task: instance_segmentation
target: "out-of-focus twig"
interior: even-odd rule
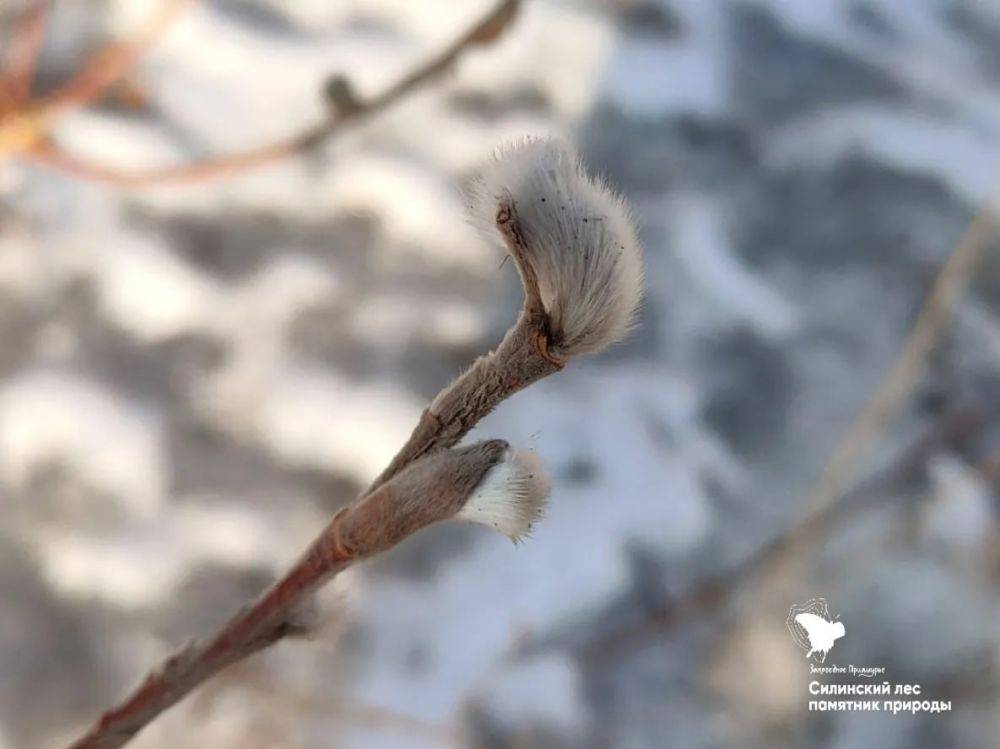
[[[938,273],[930,293],[896,361],[869,402],[840,441],[805,503],[806,507],[796,522],[761,546],[737,566],[713,576],[642,616],[639,620],[569,646],[595,658],[611,657],[623,647],[637,647],[695,615],[721,607],[749,581],[759,579],[809,548],[851,510],[867,506],[871,494],[890,477],[925,461],[932,450],[981,425],[986,416],[981,410],[961,411],[949,415],[895,462],[852,489],[860,459],[872,451],[874,444],[910,397],[943,330],[948,327],[956,304],[998,233],[997,199],[995,195],[979,210]],[[514,653],[518,658],[567,645],[564,637],[554,637],[525,643]],[[993,467],[988,460],[981,473],[989,480]]]
[[[858,472],[858,464],[864,456],[872,454],[873,447],[910,398],[914,388],[925,372],[928,360],[942,333],[950,324],[956,303],[970,283],[973,274],[997,236],[998,205],[999,197],[993,196],[976,214],[937,275],[930,293],[919,314],[900,354],[870,400],[841,439],[824,468],[816,485],[805,500],[806,512],[820,511],[838,498],[853,481]]]
[[[4,83],[0,87],[0,111],[22,105],[29,98],[38,56],[44,39],[49,7],[47,0],[37,0],[27,10],[17,29],[9,58],[6,62],[5,68]]]
[[[255,148],[168,167],[132,170],[121,169],[91,162],[84,158],[64,152],[51,143],[39,143],[25,155],[39,163],[53,167],[79,177],[130,187],[173,184],[231,176],[306,152],[320,144],[346,124],[375,114],[443,74],[470,48],[490,43],[499,37],[515,18],[519,0],[502,0],[482,18],[444,50],[414,69],[380,94],[367,99],[358,99],[345,79],[335,78],[327,84],[327,97],[331,105],[327,116],[321,121],[285,138]]]
[[[7,109],[0,107],[0,159],[18,156],[30,156],[37,152],[51,153],[54,148],[51,144],[51,131],[63,116],[97,99],[131,70],[141,57],[162,35],[185,7],[196,0],[166,0],[165,4],[134,40],[122,43],[112,43],[99,50],[76,76],[55,92],[36,101],[25,96]],[[0,89],[9,88],[24,92],[29,90],[47,20],[47,0],[39,0],[26,17],[24,28],[18,33],[18,46],[24,45],[0,75]]]
[[[97,52],[82,69],[67,82],[50,95],[38,102],[37,107],[50,118],[93,102],[104,96],[110,87],[119,81],[131,71],[146,52],[155,44],[188,7],[197,0],[167,0],[134,38],[120,43],[112,43]]]
[[[971,407],[956,410],[943,416],[936,424],[888,464],[832,503],[797,520],[732,567],[711,575],[642,614],[639,618],[601,631],[576,636],[566,632],[559,632],[522,643],[513,653],[515,658],[531,657],[554,650],[571,650],[590,660],[603,661],[619,657],[624,650],[640,649],[683,623],[693,621],[724,606],[747,584],[765,576],[788,555],[813,546],[835,527],[860,511],[893,496],[885,491],[886,487],[906,480],[922,467],[934,452],[980,430],[997,412]]]

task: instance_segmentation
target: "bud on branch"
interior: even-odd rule
[[[512,449],[503,440],[490,440],[462,448],[454,447],[477,422],[511,394],[557,371],[573,356],[598,352],[627,334],[641,300],[643,280],[642,256],[628,208],[604,184],[589,177],[569,147],[554,140],[528,140],[500,152],[475,189],[474,214],[515,260],[526,295],[521,313],[496,350],[481,357],[433,400],[405,445],[360,500],[340,511],[293,567],[252,605],[231,619],[212,639],[185,647],[156,670],[123,703],[107,712],[73,748],[120,747],[160,714],[217,671],[303,629],[295,615],[323,583],[358,560],[385,551],[434,521],[453,519],[488,526],[518,542],[541,516],[550,486],[538,457]]]
[[[477,422],[511,394],[561,369],[571,356],[596,353],[623,338],[632,326],[642,296],[644,281],[643,259],[631,214],[624,202],[600,181],[590,178],[569,145],[550,139],[527,140],[500,151],[475,186],[471,209],[473,221],[491,238],[499,238],[518,268],[525,295],[522,313],[496,350],[476,360],[470,368],[433,400],[405,446],[371,487],[375,488],[420,455],[456,444]]]
[[[565,144],[553,139],[528,140],[502,151],[476,185],[473,206],[474,221],[485,228],[496,226],[519,270],[526,294],[525,310],[545,313],[547,320],[547,353],[558,360],[597,352],[625,337],[633,323],[642,295],[644,275],[642,257],[631,213],[621,198],[600,181],[587,176],[577,155]]]

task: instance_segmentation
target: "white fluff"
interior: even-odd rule
[[[517,542],[529,533],[533,524],[541,518],[548,498],[550,485],[548,476],[540,459],[534,453],[519,451],[511,448],[507,450],[501,462],[491,468],[461,510],[455,515],[455,519],[480,524],[497,530]]]
[[[551,323],[553,352],[563,357],[596,352],[623,338],[632,326],[643,291],[643,258],[631,213],[625,202],[602,182],[588,176],[575,152],[567,144],[551,139],[529,139],[500,150],[473,188],[472,221],[493,238],[500,237],[495,221],[500,202],[512,201],[528,251],[528,259],[539,280],[539,290]]]

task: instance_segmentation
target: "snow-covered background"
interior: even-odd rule
[[[781,566],[747,580],[723,604],[671,619],[668,605],[700,582],[729,571],[801,516],[830,454],[894,362],[940,270],[976,211],[1000,182],[1000,4],[992,0],[614,0],[583,2],[530,0],[499,43],[467,54],[452,73],[304,157],[221,182],[129,192],[9,160],[0,167],[0,747],[34,748],[64,743],[172,648],[220,623],[291,561],[329,516],[382,469],[437,389],[500,338],[520,304],[515,271],[464,223],[462,189],[497,143],[526,134],[563,134],[634,203],[648,255],[648,299],[631,340],[513,397],[475,431],[535,448],[555,473],[551,514],[519,548],[477,527],[437,526],[349,574],[322,597],[322,626],[312,641],[286,643],[216,679],[141,735],[136,747],[837,747],[986,747],[998,739],[998,476],[1000,472],[1000,267],[995,240],[897,419],[863,453],[854,473],[880,475]],[[117,166],[154,166],[264,143],[320,116],[323,79],[341,72],[363,93],[375,93],[456,36],[490,4],[449,0],[202,0],[142,62],[132,82],[150,95],[138,111],[113,98],[68,117],[54,133],[65,148]],[[886,666],[888,681],[923,684],[925,698],[953,700],[950,714],[902,715],[807,712],[809,667],[784,628],[789,605],[823,595],[848,628],[828,662]],[[140,26],[160,0],[57,0],[36,88],[50,89],[104,41]],[[958,408],[984,421],[906,456]],[[10,34],[13,2],[0,18]]]

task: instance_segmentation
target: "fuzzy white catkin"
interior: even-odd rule
[[[534,453],[509,448],[501,461],[490,470],[459,512],[455,515],[455,519],[479,524],[495,529],[517,542],[529,533],[534,523],[541,519],[549,495],[550,483],[548,475],[540,459]]]
[[[499,205],[504,201],[513,205],[525,243],[530,264],[538,278],[540,295],[551,324],[553,353],[565,357],[596,352],[622,339],[632,327],[642,296],[644,284],[643,258],[630,209],[605,183],[588,175],[573,148],[555,139],[528,139],[501,149],[473,187],[472,221],[491,237],[500,237],[495,224]]]

